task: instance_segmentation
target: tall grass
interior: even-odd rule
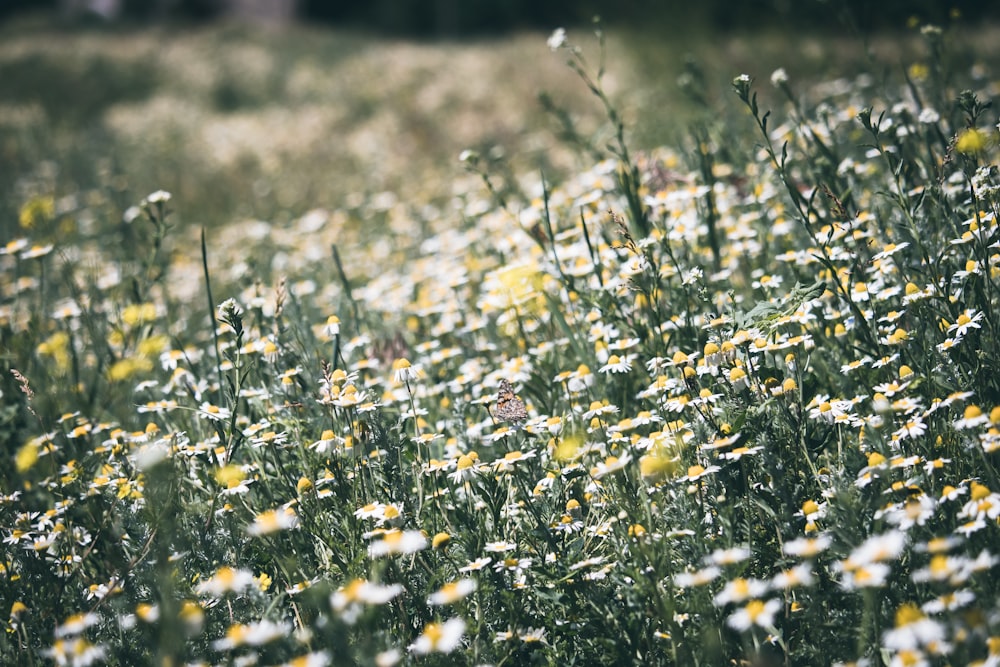
[[[597,140],[565,124],[588,166],[559,180],[546,172],[499,174],[482,150],[462,154],[476,185],[432,206],[382,194],[351,210],[317,209],[276,224],[242,223],[201,236],[174,222],[178,197],[157,190],[109,225],[100,201],[66,203],[31,194],[20,205],[21,234],[0,255],[4,363],[2,425],[9,447],[0,517],[4,532],[0,601],[10,609],[0,655],[17,664],[497,664],[993,664],[1000,660],[996,573],[1000,399],[996,342],[998,202],[996,87],[981,68],[950,69],[944,33],[928,26],[926,57],[897,77],[858,76],[805,87],[779,68],[766,84],[738,74],[720,104],[707,81],[685,80],[711,109],[676,146],[637,151],[608,81],[603,41],[555,32],[548,44],[608,115]],[[70,244],[59,241],[67,222],[93,231]]]

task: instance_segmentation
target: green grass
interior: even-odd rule
[[[1,434],[7,463],[2,469],[0,607],[9,610],[0,656],[12,664],[654,664],[994,664],[1000,654],[996,581],[1000,434],[997,328],[1000,195],[993,29],[986,28],[847,43],[748,35],[718,45],[697,34],[661,47],[644,35],[612,35],[606,42],[576,30],[552,54],[539,34],[481,43],[415,44],[309,30],[257,35],[232,27],[198,33],[70,34],[57,45],[42,31],[0,41],[0,73],[9,81],[0,118],[5,245],[0,258]]]

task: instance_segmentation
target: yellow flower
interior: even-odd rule
[[[921,620],[925,617],[918,607],[910,603],[906,603],[899,608],[896,613],[895,623],[896,627],[901,627]]]
[[[53,197],[49,196],[36,196],[26,202],[21,208],[19,214],[19,224],[22,229],[30,229],[34,227],[39,223],[53,218],[55,213],[55,203]]]
[[[204,618],[204,612],[200,604],[193,600],[184,600],[178,615],[190,632],[197,632],[201,629]]]
[[[984,132],[976,128],[968,128],[960,133],[956,141],[956,151],[963,154],[977,154],[983,152],[987,147],[989,143],[989,136]]]
[[[69,343],[70,339],[68,334],[61,331],[57,331],[50,336],[44,341],[39,344],[36,349],[39,355],[51,357],[55,361],[56,365],[60,372],[64,372],[69,369],[70,365]]]
[[[155,622],[159,617],[159,610],[157,606],[146,603],[139,603],[136,607],[135,613],[137,617],[146,622],[151,623]]]
[[[929,73],[929,69],[926,64],[918,63],[914,63],[909,68],[909,72],[910,78],[918,82],[926,79]]]
[[[578,455],[580,448],[583,443],[582,438],[578,435],[572,435],[563,439],[557,446],[555,452],[555,457],[557,461],[566,462],[574,460]]]
[[[241,467],[236,465],[231,464],[220,468],[215,473],[215,479],[220,485],[228,487],[234,482],[238,484],[245,478],[244,473]]]
[[[641,475],[646,478],[661,479],[675,476],[679,470],[680,466],[680,459],[679,455],[673,455],[671,451],[667,448],[662,446],[657,446],[648,454],[640,458],[639,462]]]
[[[15,457],[15,465],[18,472],[25,472],[35,465],[39,457],[39,447],[36,440],[31,440],[22,446],[18,451]]]
[[[134,304],[125,307],[122,312],[122,319],[123,323],[131,327],[154,320],[156,317],[156,310],[154,305],[150,303]]]
[[[117,382],[126,380],[137,374],[150,371],[153,367],[152,361],[143,357],[131,357],[122,359],[116,362],[108,369],[107,374],[109,380],[113,382]]]
[[[157,335],[145,339],[139,342],[137,349],[137,353],[143,357],[152,357],[157,356],[169,347],[169,339],[165,336],[161,335]]]

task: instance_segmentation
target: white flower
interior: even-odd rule
[[[425,655],[433,652],[448,653],[459,646],[466,624],[462,618],[457,617],[449,620],[442,624],[434,622],[426,624],[421,635],[409,647],[410,651],[419,655]]]
[[[871,563],[859,567],[853,570],[845,572],[841,584],[844,589],[849,590],[860,588],[868,588],[881,587],[885,582],[891,572],[891,567],[883,563]]]
[[[747,548],[742,546],[738,546],[725,549],[718,549],[705,558],[706,563],[717,565],[729,565],[741,562],[749,558],[752,552]]]
[[[384,533],[381,540],[371,543],[368,548],[369,556],[375,558],[388,555],[411,554],[425,549],[429,544],[427,538],[421,531],[413,530],[402,531],[398,530],[393,530]]]
[[[489,552],[498,553],[514,550],[517,546],[515,542],[501,541],[490,542],[485,545],[485,551]]]
[[[804,562],[785,570],[774,576],[771,583],[774,589],[789,589],[801,586],[810,586],[814,583],[815,578],[811,570],[811,566],[809,562]]]
[[[979,323],[983,318],[985,314],[981,311],[977,311],[974,309],[966,309],[959,317],[955,323],[948,327],[948,333],[954,333],[958,336],[964,336],[973,328],[978,329],[982,327]]]
[[[548,47],[554,52],[565,45],[567,41],[567,34],[565,28],[556,28],[547,40]]]
[[[489,566],[493,559],[488,557],[484,557],[471,562],[467,565],[459,568],[458,572],[466,573],[481,570]]]
[[[363,579],[356,579],[332,594],[331,599],[331,605],[335,611],[342,612],[350,605],[358,603],[373,605],[385,604],[403,592],[403,586],[398,584],[384,585],[373,583]]]
[[[291,628],[288,624],[275,622],[267,620],[247,624],[236,624],[229,627],[224,637],[211,643],[214,650],[223,651],[246,645],[260,646],[285,636],[290,632]]]
[[[897,559],[902,552],[906,544],[906,534],[900,531],[893,530],[883,534],[872,536],[856,548],[842,564],[844,569],[849,571],[854,570],[863,565],[882,562]]]
[[[123,214],[123,221],[127,224],[131,223],[138,218],[141,214],[141,207],[133,205],[127,208]]]
[[[266,535],[283,530],[294,528],[298,526],[299,520],[292,506],[281,509],[274,509],[266,511],[256,516],[253,523],[247,527],[246,532],[252,536],[257,536]]]
[[[95,614],[91,613],[80,613],[67,618],[62,624],[56,627],[55,632],[55,638],[61,638],[79,634],[99,621],[99,617]]]
[[[607,475],[622,469],[632,460],[632,456],[626,452],[621,457],[609,456],[602,462],[598,462],[595,467],[591,469],[591,475],[594,480],[598,480]]]
[[[599,369],[599,373],[626,373],[631,371],[633,355],[625,355],[620,357],[617,355],[611,355],[608,359],[606,364]]]
[[[105,657],[105,647],[92,644],[82,637],[76,637],[68,640],[57,639],[51,648],[44,650],[43,654],[53,659],[54,663],[58,665],[71,665],[75,667],[83,667],[103,661]]]
[[[755,625],[765,628],[773,626],[775,616],[782,607],[782,602],[777,599],[771,599],[765,602],[758,600],[753,600],[732,614],[726,621],[729,626],[738,631],[744,631]]]
[[[217,308],[218,316],[221,321],[226,322],[230,319],[241,316],[244,312],[242,307],[232,297],[219,304]]]
[[[913,620],[886,632],[883,636],[884,647],[894,650],[914,650],[924,646],[930,647],[941,643],[945,638],[945,631],[942,625],[933,619],[922,617]]]
[[[337,336],[340,332],[340,321],[338,317],[334,315],[330,315],[322,329],[324,335],[330,338]]]
[[[721,607],[731,603],[740,603],[748,599],[760,597],[766,593],[769,587],[767,582],[755,579],[738,578],[727,583],[714,599],[715,605]]]
[[[932,124],[937,123],[940,119],[940,114],[931,108],[925,107],[920,112],[918,116],[918,121],[923,124]]]
[[[375,656],[375,663],[376,667],[391,667],[396,664],[402,659],[402,655],[399,649],[394,648],[380,653]]]
[[[170,201],[172,197],[171,193],[163,190],[159,190],[152,193],[146,197],[145,201],[149,203],[165,203]]]
[[[684,589],[704,585],[719,577],[722,573],[720,568],[714,566],[710,566],[698,571],[677,573],[674,578],[674,583],[679,587]]]
[[[245,570],[232,568],[225,566],[218,569],[211,578],[203,582],[195,590],[200,595],[209,595],[215,597],[219,597],[228,592],[241,592],[258,583],[252,572]]]
[[[433,605],[441,605],[453,603],[464,598],[477,589],[477,585],[474,580],[466,578],[447,583],[440,589],[428,597],[428,604]]]
[[[399,383],[405,383],[409,381],[418,379],[419,375],[419,369],[412,366],[406,358],[401,358],[394,361],[392,366],[393,374],[393,381]]]
[[[330,655],[323,651],[318,652],[313,652],[299,657],[289,662],[283,663],[280,667],[326,667],[331,663]]]
[[[777,68],[771,75],[770,80],[772,85],[776,87],[780,87],[788,82],[788,77],[787,73],[784,68]]]

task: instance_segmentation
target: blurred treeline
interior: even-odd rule
[[[449,0],[0,0],[0,19],[31,11],[52,12],[67,21],[90,20],[133,22],[177,21],[198,22],[236,14],[268,20],[292,20],[323,23],[413,37],[451,37],[497,33],[520,29],[548,29],[587,22],[599,14],[606,24],[654,29],[703,29],[808,28],[858,32],[901,27],[910,21],[939,23],[970,22],[1000,19],[1000,2],[973,0],[698,0]]]

